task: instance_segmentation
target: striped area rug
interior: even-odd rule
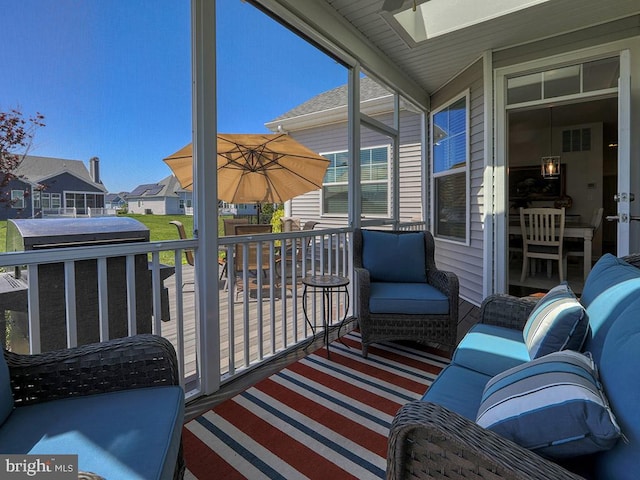
[[[359,333],[353,332],[343,338],[345,345],[337,341],[332,343],[330,361],[326,357],[326,349],[322,348],[186,424],[183,436],[188,477],[201,480],[214,479],[359,479],[380,479],[385,477],[387,439],[389,427],[397,410],[406,402],[419,399],[438,373],[449,360],[434,350],[424,350],[391,343],[371,346],[367,360],[362,358]]]

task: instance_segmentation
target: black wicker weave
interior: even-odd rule
[[[434,344],[452,351],[456,344],[457,334],[459,291],[458,277],[454,274],[437,269],[434,258],[435,243],[431,233],[423,230],[425,241],[425,254],[427,278],[428,283],[444,293],[449,299],[449,314],[414,315],[390,314],[372,314],[369,310],[370,277],[368,271],[364,267],[362,259],[362,249],[363,243],[361,230],[357,228],[354,232],[354,244],[353,248],[354,262],[354,270],[357,281],[356,285],[358,289],[359,311],[358,321],[362,337],[362,353],[365,358],[370,344],[382,341],[401,340],[410,340],[422,343]],[[391,231],[398,234],[415,233],[406,231]]]
[[[514,443],[439,405],[427,402],[416,401],[404,405],[395,417],[390,430],[387,457],[387,479],[482,479],[547,480],[578,479],[583,478]],[[539,299],[530,297],[520,298],[503,294],[495,294],[484,300],[480,312],[480,322],[500,326],[522,329],[530,312]],[[621,258],[640,269],[640,254],[634,254]]]
[[[175,350],[169,341],[161,337],[149,334],[142,334],[73,348],[32,355],[21,355],[4,350],[4,355],[9,367],[12,388],[16,407],[64,398],[153,386],[172,385],[179,385],[180,380]],[[181,447],[173,477],[179,479],[184,477],[185,466]]]

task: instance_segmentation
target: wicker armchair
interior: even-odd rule
[[[169,341],[161,337],[149,334],[142,334],[136,336],[123,338],[66,349],[31,355],[21,355],[4,350],[4,356],[8,366],[15,408],[70,397],[75,397],[147,387],[179,385],[180,379],[175,350]],[[183,479],[185,468],[181,445],[174,472],[174,479]]]
[[[458,278],[455,274],[437,269],[434,258],[435,242],[430,232],[422,231],[424,238],[424,250],[426,283],[444,294],[449,303],[446,313],[404,313],[400,312],[374,313],[370,311],[370,306],[372,279],[363,256],[363,231],[357,228],[354,232],[353,255],[359,306],[358,320],[362,338],[362,353],[366,358],[369,345],[380,341],[401,340],[412,340],[417,342],[434,344],[452,350],[456,346],[457,332],[459,292]],[[402,235],[417,232],[401,231],[391,231],[390,233]],[[389,263],[393,264],[394,260],[390,258]]]

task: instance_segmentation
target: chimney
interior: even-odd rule
[[[97,157],[93,157],[89,160],[90,168],[90,175],[92,179],[95,183],[101,183],[100,177],[99,166],[99,158]]]

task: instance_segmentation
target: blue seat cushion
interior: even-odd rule
[[[106,479],[172,479],[179,450],[184,414],[184,392],[179,386],[167,386],[135,389],[80,397],[73,397],[16,408],[0,430],[0,452],[7,454],[78,454],[78,469],[98,474]]]
[[[566,282],[551,289],[536,305],[530,314],[523,330],[524,340],[532,360],[553,352],[567,349],[579,351],[584,343],[588,328],[588,317],[584,308],[580,303]]]
[[[530,360],[529,353],[523,338],[522,331],[497,326],[482,324],[476,324],[465,335],[455,350],[451,363],[456,364],[481,373],[491,377],[503,371],[521,364]]]
[[[449,300],[447,296],[434,287],[426,283],[371,282],[370,287],[369,309],[371,313],[425,314],[449,314]]]
[[[601,380],[612,410],[627,441],[619,441],[615,448],[598,455],[596,478],[609,478],[619,480],[638,479],[638,462],[640,457],[640,387],[638,376],[640,349],[640,297],[638,299],[620,314],[609,330],[603,347],[601,360],[598,366]]]
[[[605,254],[598,260],[589,274],[585,282],[580,300],[584,307],[588,308],[595,298],[602,294],[612,286],[630,279],[640,278],[640,269],[611,254]]]
[[[362,257],[363,267],[369,271],[371,281],[388,282],[426,282],[425,238],[423,233],[419,232],[411,233],[398,233],[370,230],[362,230],[363,243],[362,250]]]
[[[542,455],[553,458],[568,458],[591,454],[612,448],[621,436],[621,432],[607,401],[591,357],[571,350],[564,350],[541,357],[506,371],[492,378],[485,387],[476,420],[478,424]]]
[[[459,366],[450,364],[439,374],[423,396],[421,400],[431,402],[442,406],[463,416],[468,419],[475,421],[477,413],[481,400],[484,387],[491,377]]]

